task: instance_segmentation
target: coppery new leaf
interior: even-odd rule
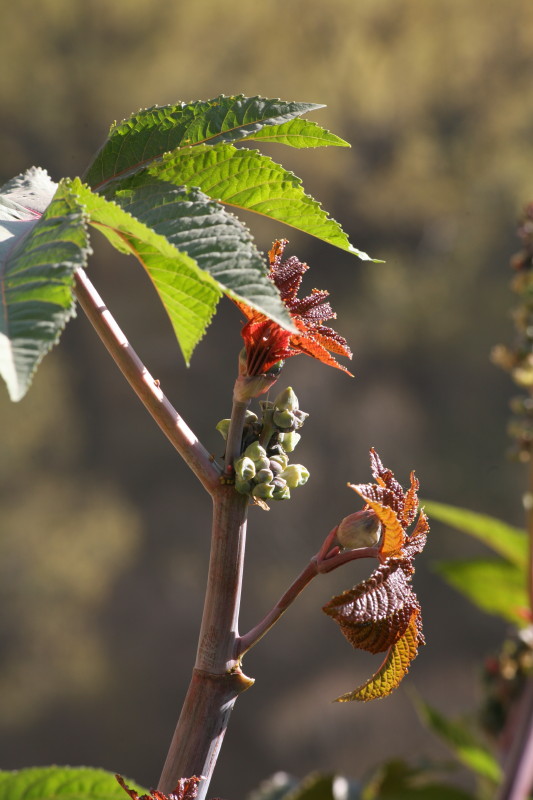
[[[342,696],[339,700],[367,700],[385,696],[395,688],[404,676],[423,641],[420,604],[411,586],[411,578],[414,571],[413,561],[416,554],[422,550],[425,544],[429,527],[426,515],[421,509],[414,531],[410,535],[407,529],[414,520],[418,509],[418,480],[411,472],[409,489],[405,492],[390,470],[384,468],[376,451],[370,450],[370,458],[375,484],[350,485],[366,503],[365,509],[373,512],[382,524],[383,532],[379,553],[381,563],[368,579],[333,599],[324,606],[324,611],[338,623],[343,634],[354,647],[376,653],[387,651],[386,657],[380,668],[372,678],[353,692]]]
[[[139,795],[137,791],[127,786],[122,776],[117,774],[115,777],[120,785],[130,796],[134,800],[195,800],[198,792],[198,785],[203,778],[195,776],[180,779],[174,790],[168,795],[152,788],[149,795]]]

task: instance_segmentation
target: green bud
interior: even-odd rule
[[[235,482],[235,489],[240,493],[245,495],[249,495],[251,491],[252,485],[250,481],[245,481],[237,476]]]
[[[296,428],[300,428],[303,424],[309,415],[308,413],[300,410],[296,410],[293,412],[294,420],[294,424]]]
[[[245,424],[249,424],[258,421],[258,417],[255,413],[248,409],[245,412]]]
[[[255,476],[255,480],[257,484],[264,483],[270,483],[274,476],[272,470],[265,468],[258,471]]]
[[[349,549],[355,549],[365,547],[372,547],[376,545],[381,537],[381,524],[375,512],[371,510],[363,510],[345,517],[340,523],[338,527],[336,536],[339,543],[342,547]]]
[[[289,464],[286,469],[282,472],[280,477],[285,480],[289,488],[293,489],[303,485],[306,483],[309,477],[309,471],[303,465],[297,464]]]
[[[281,429],[288,429],[293,427],[295,423],[295,418],[293,412],[289,410],[275,410],[272,419],[275,426]]]
[[[270,483],[261,483],[254,486],[251,493],[253,497],[260,499],[272,499],[273,497],[274,486]]]
[[[249,445],[244,452],[244,456],[250,458],[254,463],[266,457],[266,450],[258,443],[260,442],[256,440]]]
[[[298,410],[299,406],[298,399],[291,387],[288,387],[278,394],[274,401],[274,406],[277,410],[284,411],[293,411]]]
[[[255,463],[256,471],[259,472],[260,470],[267,469],[267,471],[270,467],[270,461],[267,455],[266,457],[261,458],[254,462]]]
[[[242,456],[234,462],[235,475],[245,481],[251,480],[256,474],[256,468],[252,459],[246,456]]]
[[[277,454],[271,457],[269,464],[270,468],[278,473],[284,470],[288,463],[288,456],[284,453],[280,453],[282,454]]]
[[[230,424],[230,419],[223,419],[218,422],[216,426],[216,429],[223,437],[226,441],[228,433]]]
[[[273,499],[278,501],[288,499],[290,499],[290,488],[286,485],[282,487],[276,487],[273,492]]]
[[[301,435],[294,431],[281,434],[279,436],[280,443],[286,453],[292,453],[301,438]]]

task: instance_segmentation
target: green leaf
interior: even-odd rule
[[[42,169],[33,169],[5,184],[0,190],[0,292],[2,299],[0,310],[0,373],[6,382],[11,399],[16,402],[25,395],[37,366],[45,355],[57,342],[66,323],[76,313],[72,291],[74,270],[85,266],[89,248],[84,214],[66,183],[54,184]]]
[[[477,774],[498,784],[502,776],[501,768],[495,758],[476,738],[464,722],[449,719],[417,697],[415,704],[423,722],[451,748],[461,762]]]
[[[100,769],[64,767],[55,766],[23,769],[18,771],[0,772],[0,800],[124,800],[127,796],[117,782],[114,774]],[[127,784],[141,793],[146,790],[128,780]]]
[[[72,184],[91,224],[103,233],[118,250],[135,255],[150,276],[168,315],[187,363],[214,313],[222,292],[259,309],[286,327],[293,326],[274,286],[267,276],[264,264],[245,227],[222,207],[197,190],[174,186],[156,181],[144,184],[139,191],[123,192],[116,196],[121,205],[94,193],[77,179]]]
[[[298,148],[307,148],[333,145],[337,146],[350,147],[349,143],[313,122],[303,119],[294,119],[279,125],[265,127],[245,137],[243,141],[257,141],[282,144]]]
[[[469,561],[455,561],[439,563],[435,570],[452,586],[463,594],[483,611],[501,617],[522,627],[527,624],[527,618],[520,612],[528,607],[525,572],[512,564],[498,560],[473,560]]]
[[[152,161],[177,148],[203,143],[212,144],[237,141],[247,137],[254,136],[266,126],[280,127],[285,123],[308,112],[324,106],[316,104],[291,102],[239,95],[227,97],[222,95],[211,100],[156,107],[142,110],[122,122],[112,126],[108,138],[87,170],[85,180],[93,187],[101,185],[116,177],[144,168]],[[333,141],[317,130],[313,136],[325,138],[324,144],[340,144],[343,140]]]
[[[135,176],[125,182],[124,187],[114,195],[114,199],[121,207],[164,237],[180,251],[186,253],[215,280],[221,291],[231,298],[243,301],[288,329],[294,329],[290,315],[281,301],[279,294],[273,283],[268,277],[265,263],[245,225],[219,203],[212,200],[199,189],[178,186],[146,176]]]
[[[424,508],[432,518],[444,523],[479,540],[512,563],[520,567],[527,566],[528,541],[525,531],[514,527],[492,517],[460,508],[431,501],[423,501]]]
[[[232,145],[198,145],[168,155],[145,171],[146,179],[151,181],[153,177],[178,185],[197,186],[210,197],[238,209],[250,211],[284,223],[358,256],[365,260],[370,260],[369,256],[353,247],[339,224],[327,215],[318,202],[304,193],[300,179],[266,156],[254,150],[237,149]],[[123,188],[122,182],[108,188],[113,192]]]

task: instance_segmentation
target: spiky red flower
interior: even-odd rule
[[[302,262],[295,256],[281,260],[288,240],[276,240],[269,252],[269,277],[276,286],[298,332],[287,331],[263,314],[242,303],[236,303],[248,319],[242,330],[246,353],[246,363],[242,373],[249,377],[267,374],[276,363],[289,357],[303,353],[351,374],[346,368],[337,362],[330,352],[351,358],[352,354],[346,340],[323,322],[336,317],[329,303],[324,301],[329,292],[315,289],[306,297],[300,299],[296,296],[308,265]]]

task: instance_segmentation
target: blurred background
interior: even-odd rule
[[[3,4],[0,37],[0,182],[36,164],[46,168],[54,179],[81,174],[112,123],[143,107],[239,93],[327,104],[311,118],[348,140],[353,148],[300,151],[270,147],[269,154],[302,177],[305,187],[341,222],[355,245],[387,263],[368,264],[281,226],[246,218],[263,250],[277,237],[288,236],[292,252],[313,266],[303,289],[329,288],[338,328],[353,347],[355,380],[308,359],[290,359],[278,387],[293,385],[309,417],[296,457],[312,471],[309,485],[267,513],[252,508],[241,629],[248,629],[270,608],[338,520],[360,506],[345,484],[369,480],[368,449],[373,445],[403,484],[415,467],[424,497],[467,507],[522,524],[523,468],[506,460],[508,404],[514,386],[488,359],[492,345],[512,340],[509,256],[518,249],[515,226],[524,204],[533,199],[533,5],[527,1],[422,0],[267,0],[261,3],[163,0],[20,0]],[[60,763],[101,766],[156,785],[194,660],[208,559],[210,502],[128,388],[81,312],[40,368],[28,397],[15,406],[0,392],[0,767]],[[363,706],[330,702],[369,677],[380,660],[352,650],[320,608],[330,597],[364,577],[370,567],[351,566],[314,582],[277,627],[245,660],[245,670],[257,683],[237,704],[212,788],[213,794],[238,799],[276,769],[301,776],[315,768],[361,777],[385,757],[447,757],[417,720],[408,690],[412,689],[446,713],[467,713],[478,701],[480,660],[499,646],[504,624],[481,614],[445,586],[432,570],[438,560],[482,552],[463,537],[435,524],[415,577],[428,640],[401,688],[387,700]],[[206,446],[218,456],[223,445],[213,426],[228,415],[240,341],[240,314],[226,300],[187,370],[167,322],[138,263],[114,252],[94,234],[90,275],[153,375]]]

